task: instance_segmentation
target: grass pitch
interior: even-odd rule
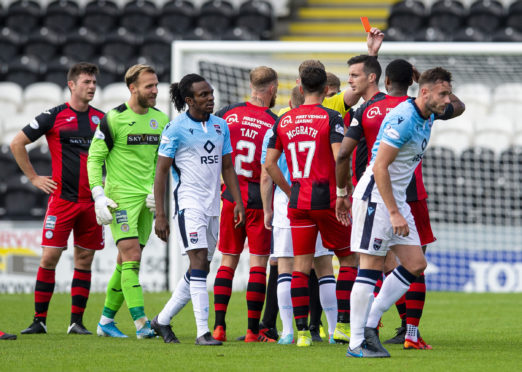
[[[19,332],[31,323],[33,311],[33,295],[0,295],[0,329],[6,332],[19,334],[17,341],[0,341],[0,371],[125,371],[129,370],[146,371],[292,371],[384,370],[389,371],[508,371],[521,370],[522,327],[519,322],[522,294],[473,294],[429,292],[421,324],[422,337],[433,346],[433,350],[403,350],[401,345],[387,345],[392,357],[388,359],[354,359],[345,357],[346,346],[315,343],[311,348],[298,348],[294,345],[251,344],[235,341],[236,337],[244,334],[246,327],[246,309],[245,294],[235,292],[231,299],[227,316],[227,335],[230,341],[221,347],[207,347],[195,346],[195,324],[190,303],[174,320],[172,327],[182,344],[164,344],[161,339],[139,340],[135,338],[135,329],[125,304],[116,318],[119,327],[130,339],[115,339],[92,336],[66,335],[69,322],[70,296],[65,294],[54,294],[48,314],[48,335],[20,335]],[[84,320],[86,327],[94,333],[103,306],[104,294],[91,294]],[[171,295],[164,293],[145,293],[146,311],[150,319],[157,314]],[[381,341],[391,337],[399,323],[396,310],[392,308],[383,318],[384,326],[381,330]],[[214,326],[212,309],[209,325]]]

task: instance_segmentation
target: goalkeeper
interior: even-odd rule
[[[104,308],[97,330],[98,336],[127,337],[115,326],[114,317],[125,299],[136,327],[137,339],[153,337],[154,333],[145,314],[143,293],[139,280],[139,272],[142,249],[146,244],[152,229],[153,216],[155,205],[152,192],[158,148],[162,130],[169,120],[167,115],[154,108],[156,102],[158,79],[154,69],[147,65],[138,64],[129,68],[125,75],[125,81],[131,94],[130,100],[109,111],[102,120],[95,134],[89,152],[87,163],[89,182],[92,192],[98,224],[109,225],[118,250],[116,269],[109,281]],[[107,173],[104,187],[102,178],[102,168],[105,163]]]

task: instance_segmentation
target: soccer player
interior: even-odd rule
[[[209,301],[206,282],[209,269],[209,263],[212,259],[217,242],[220,210],[220,173],[235,205],[228,218],[234,221],[234,228],[240,228],[244,225],[245,213],[238,182],[232,159],[232,149],[227,121],[212,114],[214,107],[213,88],[204,78],[196,74],[188,74],[182,78],[180,82],[172,84],[170,89],[171,97],[179,113],[188,105],[188,110],[177,117],[167,125],[162,135],[154,187],[154,192],[158,205],[155,229],[156,233],[162,240],[167,241],[170,229],[166,216],[164,195],[169,168],[171,168],[174,179],[175,219],[176,230],[183,252],[189,256],[190,268],[178,284],[171,298],[157,317],[152,320],[153,327],[163,338],[165,342],[177,342],[170,325],[172,318],[191,298],[197,327],[196,345],[222,345],[221,341],[215,339],[209,331],[208,322]]]
[[[352,184],[356,185],[371,159],[371,151],[383,119],[390,110],[408,98],[407,93],[408,88],[413,82],[418,80],[418,73],[409,62],[401,59],[394,60],[387,66],[385,76],[385,85],[388,95],[378,91],[378,79],[373,78],[371,74],[380,75],[380,67],[378,63],[373,57],[363,56],[356,56],[349,61],[350,69],[350,82],[354,90],[360,93],[366,102],[356,111],[343,141],[338,157],[336,166],[337,186],[344,189],[348,179],[350,154],[357,148],[353,155],[352,166]],[[407,201],[410,205],[424,251],[426,245],[434,241],[429,219],[426,200],[427,196],[422,180],[422,163],[416,168],[414,176],[407,188]],[[425,296],[425,284],[423,293],[419,290],[424,282],[424,278],[422,274],[412,286],[411,296],[417,298],[417,302],[410,301],[417,305],[417,311],[410,309],[410,314],[418,316],[410,316],[410,322],[418,326],[420,315],[418,309],[418,305]],[[451,102],[442,116],[437,115],[436,119],[449,119],[459,115],[464,111],[464,105],[453,93],[450,97]],[[338,198],[336,205],[337,215],[347,213],[351,202],[346,198]],[[388,252],[387,261],[391,264],[385,265],[385,273],[389,275],[396,265],[396,260],[392,252]],[[420,338],[415,340],[416,344],[424,342]],[[416,328],[414,333],[416,338],[417,334]],[[428,344],[422,348],[429,348]],[[404,344],[404,335],[402,341]]]
[[[48,308],[55,286],[55,269],[63,251],[67,249],[67,242],[72,229],[74,232],[74,272],[71,287],[72,304],[70,325],[67,334],[92,334],[83,325],[83,314],[87,303],[91,281],[91,266],[95,251],[104,248],[103,229],[95,223],[96,218],[87,177],[86,160],[90,143],[104,113],[89,105],[96,91],[96,77],[99,68],[92,63],[81,62],[72,66],[68,72],[67,77],[71,97],[69,101],[41,113],[18,133],[11,142],[11,150],[20,168],[35,187],[50,195],[42,233],[42,254],[36,280],[35,291],[35,313],[33,323],[20,333],[24,334],[47,333],[46,321]],[[45,134],[52,158],[52,176],[36,174],[25,147],[44,135]]]
[[[233,151],[232,159],[238,179],[243,203],[246,213],[245,225],[240,228],[234,228],[233,216],[235,204],[229,190],[225,187],[222,194],[223,205],[221,210],[219,250],[222,254],[222,260],[215,279],[214,292],[215,322],[213,336],[216,340],[226,341],[226,312],[231,295],[233,278],[247,237],[250,256],[250,270],[246,294],[248,314],[248,324],[245,342],[275,342],[275,340],[267,337],[259,332],[259,322],[265,298],[266,288],[266,268],[270,252],[271,232],[265,228],[262,202],[260,192],[261,157],[262,143],[266,131],[272,127],[278,117],[269,109],[274,106],[277,93],[278,80],[276,71],[266,66],[260,66],[250,71],[251,95],[249,101],[227,106],[214,114],[226,120],[230,133],[230,139]]]
[[[372,161],[359,181],[353,194],[353,219],[351,249],[360,253],[360,267],[351,295],[351,336],[347,356],[356,357],[390,357],[389,353],[380,342],[377,331],[377,326],[382,314],[408,290],[411,283],[426,269],[426,260],[420,245],[420,240],[410,208],[406,201],[406,190],[415,170],[422,158],[427,146],[436,114],[443,115],[451,101],[451,74],[439,67],[425,71],[419,78],[419,93],[416,99],[409,99],[399,104],[385,117],[372,150]],[[382,274],[386,253],[390,249],[395,253],[401,264],[384,280],[382,288],[373,302],[373,292],[375,284]],[[345,214],[340,214],[341,220],[347,222]]]
[[[167,115],[154,108],[156,102],[158,79],[154,69],[149,65],[137,64],[126,70],[125,81],[131,95],[128,101],[109,111],[103,118],[96,132],[90,148],[87,163],[89,181],[95,203],[96,218],[99,224],[110,225],[112,235],[118,249],[117,264],[108,284],[104,308],[97,329],[98,336],[127,337],[115,326],[114,319],[115,315],[125,300],[136,327],[136,335],[138,339],[154,337],[154,333],[145,314],[143,293],[139,280],[139,273],[142,251],[148,240],[151,232],[154,213],[154,201],[152,191],[158,147],[162,130],[168,121]],[[107,173],[104,184],[102,176],[102,166],[105,165]]]
[[[288,212],[291,227],[294,256],[294,265],[291,283],[292,301],[298,334],[297,346],[310,346],[312,342],[308,326],[308,314],[309,302],[308,279],[312,264],[318,231],[320,232],[324,248],[336,250],[340,257],[351,255],[349,247],[349,229],[338,222],[335,217],[335,159],[344,132],[342,118],[339,112],[321,106],[326,90],[326,72],[320,67],[306,67],[300,72],[301,90],[306,98],[304,104],[280,117],[273,129],[274,133],[269,142],[265,165],[267,172],[273,180],[289,197]],[[283,149],[287,155],[286,159],[291,173],[292,187],[285,179],[277,163]]]
[[[328,91],[327,89],[326,97],[332,97],[341,92],[340,85],[341,85],[340,80],[336,75],[330,72],[327,72],[327,85]]]
[[[263,165],[261,177],[261,196],[262,194],[265,220],[265,227],[273,232],[273,256],[277,259],[279,274],[277,282],[277,299],[283,327],[282,334],[279,344],[290,344],[294,343],[293,320],[293,311],[291,295],[291,283],[294,257],[290,224],[287,214],[287,208],[289,200],[286,194],[278,186],[274,192],[272,181]],[[324,306],[329,327],[330,342],[334,344],[333,335],[336,323],[337,309],[334,277],[331,257],[333,253],[322,246],[319,236],[316,241],[316,247],[314,255],[314,265],[320,278],[320,283],[316,277],[317,294],[315,299],[320,302],[318,306],[314,306],[312,293],[310,293],[310,312],[311,316],[310,331],[313,342],[323,340],[319,334],[319,322],[313,324],[312,317],[320,318],[321,304]],[[277,163],[287,182],[291,182],[285,155],[283,152]],[[265,160],[268,143],[273,134],[273,130],[268,130],[263,141],[262,164]],[[309,281],[310,292],[312,291],[311,277]],[[312,329],[314,325],[316,333],[315,338]]]

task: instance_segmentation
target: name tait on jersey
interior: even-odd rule
[[[252,129],[246,128],[241,128],[240,127],[242,136],[247,137],[254,139],[258,134],[258,132]]]
[[[308,135],[314,138],[317,136],[318,132],[319,131],[315,129],[307,126],[298,126],[291,130],[290,130],[286,133],[288,137],[288,139],[291,139],[296,136],[301,134],[302,135]]]

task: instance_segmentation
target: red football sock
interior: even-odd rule
[[[259,333],[259,322],[261,315],[261,313],[265,299],[266,289],[266,268],[262,267],[252,267],[250,271],[246,295],[248,314],[248,328],[255,334]]]
[[[231,296],[232,290],[232,284],[234,276],[234,269],[226,266],[220,266],[217,273],[215,280],[214,287],[214,296],[215,318],[215,322],[214,329],[218,326],[223,326],[226,330],[226,325],[225,318],[228,305]]]

